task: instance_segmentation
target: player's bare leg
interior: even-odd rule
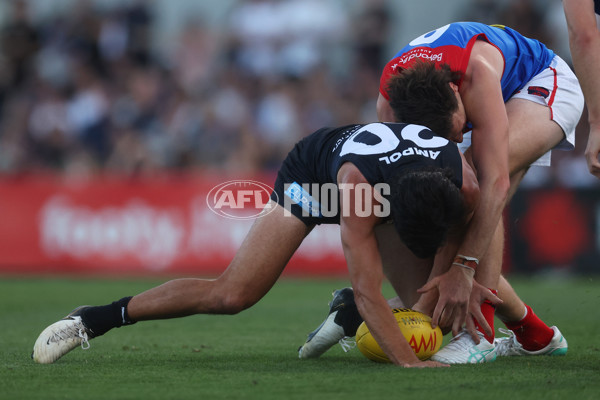
[[[550,111],[547,107],[522,99],[513,99],[506,104],[507,111],[510,123],[509,143],[511,178],[510,198],[515,192],[519,183],[530,165],[564,138],[564,133],[557,123],[550,119]],[[521,300],[507,282],[501,282],[500,290],[504,303],[498,307],[497,314],[512,332],[508,338],[501,338],[496,340],[496,344],[503,343],[498,348],[499,355],[534,354],[566,354],[567,346],[566,342],[556,327],[550,328],[537,317],[531,308]],[[524,343],[524,348],[519,348],[520,342]]]
[[[523,301],[521,300],[512,287],[504,277],[501,275],[498,283],[498,296],[503,300],[502,304],[496,306],[496,314],[500,319],[519,320],[525,315],[526,307]],[[511,178],[511,185],[508,196],[509,201],[512,198],[517,189],[518,185],[524,176],[528,169],[528,167],[514,174]],[[504,234],[503,236],[502,245],[504,242]]]
[[[253,305],[265,295],[277,280],[289,260],[311,229],[294,216],[284,216],[282,206],[276,205],[276,210],[256,220],[230,265],[220,277],[215,280],[195,279],[180,279],[171,281],[142,293],[132,298],[127,308],[130,318],[136,321],[178,317],[200,313],[223,314],[235,314]]]
[[[282,207],[272,202],[275,210],[256,220],[233,260],[225,272],[216,279],[181,279],[173,280],[131,298],[127,297],[106,306],[77,308],[75,312],[45,329],[35,343],[32,358],[38,363],[52,363],[74,348],[80,345],[90,347],[87,340],[105,333],[112,328],[144,320],[172,318],[201,313],[226,314],[235,314],[255,304],[268,292],[280,275],[289,260],[311,229],[294,216],[286,215]]]
[[[496,314],[500,319],[517,321],[523,318],[526,312],[526,306],[505,278],[502,275],[499,283],[498,296],[503,299],[503,304],[496,307]]]

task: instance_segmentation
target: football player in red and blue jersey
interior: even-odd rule
[[[573,65],[578,78],[580,80],[587,107],[590,128],[585,155],[589,172],[600,179],[600,81],[597,73],[600,62],[600,31],[597,26],[596,14],[600,14],[600,0],[562,0],[569,31],[569,41]]]
[[[491,361],[496,355],[533,354],[557,354],[566,352],[566,342],[556,327],[550,328],[541,322],[500,277],[503,249],[502,211],[530,165],[550,165],[550,150],[558,148],[568,150],[574,149],[574,130],[583,110],[583,96],[577,79],[566,63],[540,42],[525,37],[505,26],[493,26],[472,22],[459,22],[440,27],[413,40],[388,62],[381,77],[377,110],[380,121],[395,120],[425,125],[459,143],[476,170],[481,192],[480,203],[456,252],[456,259],[446,272],[427,283],[421,290],[423,303],[432,303],[426,299],[439,290],[439,297],[433,311],[433,322],[452,326],[456,338],[432,358],[447,363],[469,363]],[[492,337],[483,334],[482,326],[478,327],[479,342],[464,331],[456,331],[466,321],[467,307],[473,315],[481,310],[489,325],[493,328],[494,309],[490,304],[482,302],[476,290],[471,291],[470,286],[474,278],[481,284],[496,291],[505,302],[497,308],[497,314],[516,335],[516,340],[504,341],[496,350]],[[392,76],[399,77],[393,88],[387,86]],[[474,274],[462,265],[467,265],[477,269]]]

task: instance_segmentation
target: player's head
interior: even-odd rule
[[[429,168],[412,170],[395,174],[389,182],[391,189],[390,193],[391,215],[394,221],[395,228],[404,244],[417,256],[421,258],[427,258],[435,255],[437,251],[445,242],[450,231],[464,221],[466,212],[462,195],[459,189],[452,181],[452,171],[448,169]]]
[[[426,126],[435,132],[451,140],[462,141],[462,129],[464,125],[464,114],[456,92],[457,88],[456,83],[461,79],[461,73],[452,71],[448,65],[437,66],[432,62],[418,60],[409,69],[404,69],[399,73],[392,75],[388,81],[386,89],[389,97],[389,103],[398,122],[418,124]],[[455,140],[458,135],[459,140]]]

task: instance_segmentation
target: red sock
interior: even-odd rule
[[[525,350],[532,351],[540,350],[548,345],[554,336],[554,331],[543,322],[533,311],[530,306],[525,305],[527,310],[525,317],[521,320],[516,322],[504,322],[507,328],[514,332],[517,340],[523,347]]]
[[[486,300],[481,306],[481,311],[486,321],[492,329],[492,335],[490,336],[484,333],[483,329],[478,322],[474,318],[475,325],[478,331],[484,334],[485,338],[488,342],[493,343],[494,339],[494,322],[495,306],[491,302]],[[489,289],[496,295],[497,295],[497,290]]]

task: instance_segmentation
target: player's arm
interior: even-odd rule
[[[497,50],[489,44],[478,42],[475,46],[460,91],[461,97],[468,119],[473,124],[471,154],[479,185],[479,200],[456,254],[481,259],[486,252],[500,219],[510,185],[508,163],[508,121],[503,100],[500,83],[503,69],[503,61]],[[466,320],[469,302],[473,285],[474,272],[466,268],[452,264],[446,273],[425,285],[419,292],[424,293],[435,288],[439,291],[439,298],[432,317],[432,325],[437,325],[441,318],[445,321],[452,321],[452,333],[458,333]],[[480,266],[477,275],[478,282],[487,287],[496,287],[500,271],[486,270]],[[483,45],[484,51],[475,51]]]
[[[500,220],[510,186],[508,133],[509,125],[502,93],[501,82],[504,65],[503,59],[495,47],[485,42],[477,42],[474,47],[460,92],[467,118],[472,124],[472,134],[471,157],[477,176],[480,192],[479,201],[469,225],[462,244],[457,253],[481,259],[486,252],[492,237]],[[482,271],[478,271],[478,277],[482,276]]]
[[[374,231],[375,226],[380,223],[380,218],[373,213],[368,216],[358,216],[355,211],[359,205],[353,189],[354,185],[368,183],[364,177],[353,164],[345,163],[338,173],[338,184],[340,188],[340,219],[341,237],[344,253],[347,263],[356,303],[359,312],[367,324],[374,337],[389,358],[394,364],[406,367],[442,366],[442,364],[431,362],[424,362],[419,360],[401,332],[386,300],[381,291],[384,277],[382,269],[382,263],[377,244]],[[375,197],[371,197],[371,201],[375,201]]]
[[[562,0],[569,31],[569,42],[574,69],[580,82],[587,106],[590,129],[585,155],[590,173],[600,178],[600,162],[597,158],[600,154],[600,81],[597,73],[600,62],[600,32],[597,27],[593,0]]]

